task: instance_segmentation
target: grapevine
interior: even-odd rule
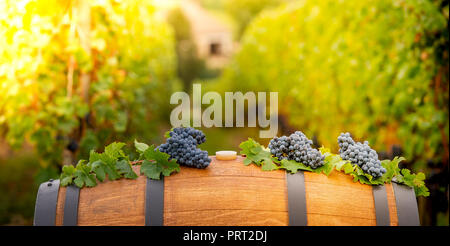
[[[115,142],[105,147],[104,153],[98,153],[93,150],[90,153],[89,160],[81,159],[75,167],[71,165],[67,165],[62,168],[62,172],[60,178],[62,187],[74,184],[80,188],[85,187],[93,187],[97,185],[97,180],[103,182],[107,176],[109,180],[116,180],[121,178],[132,179],[139,178],[132,168],[132,164],[141,165],[140,172],[150,179],[160,179],[161,175],[168,176],[175,172],[180,172],[180,167],[174,160],[170,160],[168,154],[156,150],[153,145],[149,146],[145,143],[141,143],[135,140],[135,145],[136,151],[140,154],[138,159],[131,161],[129,156],[122,150],[126,143]]]
[[[337,147],[335,139],[343,129],[352,129],[355,137],[368,139],[372,148],[390,150],[401,145],[401,154],[418,168],[431,171],[429,163],[447,163],[449,154],[448,147],[449,123],[448,116],[449,86],[448,65],[449,48],[448,41],[448,3],[416,0],[406,1],[379,0],[373,1],[326,1],[295,1],[261,13],[247,28],[242,37],[239,50],[211,89],[222,93],[228,91],[251,91],[257,89],[263,91],[277,91],[281,96],[278,103],[283,106],[279,116],[284,129],[305,128],[304,134],[316,133],[317,141],[331,148]],[[448,192],[442,190],[443,197]]]
[[[386,183],[397,182],[414,188],[416,196],[429,196],[429,191],[424,182],[425,178],[424,173],[420,172],[416,174],[407,169],[400,169],[398,164],[406,158],[400,157],[396,157],[392,160],[385,160],[379,161],[376,152],[368,147],[367,141],[363,144],[354,142],[348,134],[342,134],[338,137],[338,141],[341,147],[340,154],[334,154],[328,149],[324,147],[319,148],[322,164],[323,165],[316,168],[301,162],[296,161],[301,159],[288,154],[297,151],[293,149],[289,151],[289,144],[285,147],[285,143],[293,139],[287,137],[273,138],[267,148],[250,138],[240,144],[241,154],[245,155],[244,165],[254,164],[262,167],[262,171],[269,171],[283,169],[291,173],[295,173],[300,170],[318,173],[322,173],[328,176],[334,169],[349,175],[353,177],[353,181],[368,185],[382,185]],[[358,156],[354,154],[350,155],[348,151],[353,149],[348,146],[356,146],[355,149],[358,149]],[[303,141],[304,145],[310,146],[311,142],[310,141]],[[375,167],[380,170],[369,169]],[[368,154],[367,158],[364,153]],[[361,159],[359,157],[361,152]]]

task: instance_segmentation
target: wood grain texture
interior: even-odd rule
[[[164,214],[166,226],[174,225],[181,226],[193,226],[191,225],[200,226],[231,226],[229,225],[238,226],[260,226],[265,225],[280,226],[284,226],[288,224],[288,214],[285,212],[252,210],[235,210],[226,209],[222,210],[212,210],[196,211],[174,212],[166,213]]]
[[[392,184],[385,184],[388,201],[389,210],[390,218],[390,225],[393,226],[398,226],[398,218],[396,206],[396,201],[394,193]]]
[[[212,162],[208,168],[204,169],[181,167],[180,172],[165,178],[164,187],[164,225],[203,226],[242,226],[271,226],[288,225],[288,216],[286,176],[284,171],[264,171],[252,164],[248,166],[243,165],[244,157],[238,156],[236,160],[225,161],[216,159],[212,156]],[[353,182],[351,177],[340,172],[334,171],[328,176],[309,172],[305,172],[305,185],[308,225],[355,225],[362,226],[376,225],[376,221],[372,187]],[[95,188],[83,188],[80,192],[78,219],[78,225],[145,225],[145,197],[146,179],[143,175],[136,180],[130,180],[124,179],[99,183]],[[391,225],[398,225],[395,201],[392,185],[388,184],[386,188],[391,221]],[[61,186],[58,197],[56,225],[62,225],[65,195],[65,188]],[[138,175],[140,166],[136,165],[132,167]]]
[[[90,226],[91,225],[101,225],[105,226],[114,225],[144,225],[144,207],[145,189],[146,179],[144,175],[135,180],[130,180],[124,179],[113,181],[106,180],[103,182],[99,182],[97,186],[93,188],[84,188],[80,190],[78,213],[78,225]],[[62,225],[62,219],[64,212],[64,206],[65,194],[62,198],[62,193],[65,193],[65,188],[60,190],[57,208],[57,214],[56,219],[57,225]],[[139,166],[132,167],[139,174]]]
[[[253,164],[246,166],[242,163],[245,157],[237,156],[237,159],[228,161],[221,160],[217,160],[214,156],[209,156],[212,160],[211,164],[205,169],[201,169],[186,167],[182,166],[180,172],[176,174],[170,176],[165,180],[186,179],[201,177],[229,176],[253,177],[276,178],[280,179],[284,179],[285,173],[282,171],[262,171],[260,167],[258,167]]]
[[[239,155],[237,160],[223,161],[212,157],[212,162],[208,168],[204,170],[182,167],[181,173],[165,178],[164,225],[222,225],[226,226],[235,225],[288,225],[287,193],[285,175],[284,171],[264,172],[254,165],[244,166],[242,162],[244,158]]]
[[[368,185],[363,185],[359,183],[354,183],[349,175],[334,170],[328,177],[324,175],[309,172],[305,172],[305,180],[306,202],[308,221],[308,225],[350,225],[354,223],[358,225],[368,225],[366,226],[376,225],[376,221],[374,203],[372,191],[372,187]],[[329,219],[322,219],[322,216],[327,218]]]
[[[57,226],[61,226],[63,223],[63,218],[65,201],[66,187],[64,187],[60,186],[58,193],[58,197],[57,204],[55,224]]]
[[[316,214],[308,214],[308,226],[375,226],[376,224],[376,220],[367,219],[354,217],[344,217],[336,215]]]

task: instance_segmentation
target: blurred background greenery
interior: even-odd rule
[[[316,146],[323,145],[337,151],[336,137],[343,131],[349,131],[359,140],[367,139],[384,160],[401,154],[408,159],[402,166],[426,173],[430,197],[419,199],[421,225],[448,225],[449,217],[448,189],[449,135],[448,107],[449,63],[448,0],[390,0],[346,1],[270,0],[155,0],[135,1],[99,0],[4,0],[0,5],[0,225],[31,225],[38,183],[58,177],[62,165],[72,164],[85,157],[91,149],[101,150],[108,143],[116,141],[131,143],[133,139],[159,145],[163,140],[163,133],[170,128],[169,115],[174,105],[169,105],[170,93],[177,91],[191,92],[193,83],[202,83],[202,91],[216,91],[222,94],[226,91],[279,91],[279,136],[299,129],[313,139]],[[269,139],[259,139],[257,128],[202,128],[209,140],[201,146],[212,155],[218,150],[228,149],[238,150],[238,144],[249,136],[267,145]]]

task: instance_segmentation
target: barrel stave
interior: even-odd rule
[[[289,224],[288,197],[285,171],[280,170],[272,171],[263,171],[253,164],[248,166],[243,165],[244,157],[240,156],[235,160],[229,161],[218,160],[211,156],[212,162],[208,168],[202,170],[182,166],[180,172],[164,178],[164,225],[201,225],[205,226],[216,225],[224,226],[231,225],[245,225],[276,226]],[[376,214],[371,186],[355,183],[350,176],[335,170],[328,176],[308,172],[304,173],[305,180],[307,225],[376,225]],[[124,179],[113,181],[106,180],[95,187],[81,189],[78,210],[78,225],[145,225],[145,199],[146,177],[141,174],[137,180]],[[386,184],[386,189],[390,218],[390,225],[398,225],[396,198],[391,184]],[[56,211],[56,225],[63,225],[65,198],[66,188],[62,186],[59,190]],[[138,173],[141,166],[137,165],[132,168]]]

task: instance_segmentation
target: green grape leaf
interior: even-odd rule
[[[160,150],[155,150],[153,144],[143,152],[143,156],[145,159],[141,167],[141,173],[152,179],[160,179],[160,175],[169,176],[171,173],[180,171],[180,167],[174,158],[169,161],[170,156],[168,154],[158,151]]]
[[[299,171],[297,170],[312,171],[312,168],[302,163],[291,160],[286,160],[286,159],[281,161],[280,168],[284,168],[285,169],[289,172],[291,173],[295,173]]]
[[[175,159],[173,159],[171,160],[166,162],[163,166],[163,170],[162,174],[165,176],[170,176],[172,172],[178,172],[180,171],[180,167],[178,163],[177,163]]]
[[[124,143],[114,142],[105,147],[104,153],[98,153],[93,150],[90,151],[89,158],[89,163],[85,160],[80,160],[76,166],[64,166],[60,177],[62,186],[66,186],[74,183],[78,188],[87,187],[92,187],[97,185],[97,178],[101,183],[108,177],[109,180],[115,180],[123,177],[129,179],[137,179],[139,175],[134,172],[128,155],[123,152]],[[144,160],[140,172],[152,179],[160,179],[161,175],[168,176],[175,172],[180,172],[180,167],[174,158],[169,160],[170,156],[155,149],[153,145],[149,146],[145,143],[141,143],[136,140],[134,142],[136,149]]]
[[[144,160],[142,163],[140,171],[143,174],[147,177],[151,179],[154,179],[159,180],[161,176],[163,169],[161,165],[157,165],[156,163],[148,161],[149,160]]]
[[[125,156],[122,150],[122,148],[127,144],[119,142],[118,142],[114,142],[105,147],[104,154],[108,155],[109,156],[113,159],[116,159],[120,157],[124,157]]]
[[[265,171],[270,171],[278,169],[278,167],[275,163],[272,158],[265,158],[261,160],[262,164],[262,170]]]
[[[414,188],[416,196],[422,196],[427,197],[431,194],[430,193],[428,189],[425,185],[421,186],[414,186]]]
[[[320,153],[323,155],[327,154],[331,154],[332,156],[331,151],[330,149],[323,146],[322,145],[319,149]]]
[[[134,142],[135,147],[138,153],[143,154],[141,153],[146,152],[144,151],[150,147],[147,144],[139,142],[135,139]]]
[[[76,170],[74,166],[70,165],[66,165],[64,166],[63,166],[61,175],[60,176],[60,180],[61,180],[60,184],[63,186],[67,186],[73,184],[74,174]]]
[[[348,174],[353,172],[354,170],[354,166],[349,162],[345,163],[343,166],[343,170],[345,174]]]
[[[414,183],[415,177],[417,175],[411,174],[410,170],[406,169],[401,169],[401,173],[403,177],[403,183],[411,187],[415,186],[414,185]]]
[[[328,176],[333,170],[336,165],[341,163],[342,161],[340,158],[335,155],[334,155],[329,152],[322,152],[327,150],[329,150],[322,147],[323,148],[320,148],[321,153],[325,156],[324,162],[322,166],[315,168],[317,169],[312,169],[312,172],[318,173],[322,173]]]
[[[106,170],[105,170],[108,166],[103,162],[100,160],[98,160],[91,164],[92,171],[96,174],[96,178],[100,181],[103,182],[106,176]]]
[[[323,153],[326,157],[324,161],[325,162],[329,162],[337,171],[341,171],[341,170],[348,174],[349,172],[353,171],[353,167],[349,161],[346,161],[342,160],[340,156],[329,152],[324,152],[326,153]]]
[[[385,180],[389,183],[391,182],[392,178],[400,174],[400,170],[398,166],[401,161],[405,160],[405,158],[403,157],[395,157],[392,161],[388,160],[385,160],[381,161],[381,165],[386,169],[386,173],[383,175]]]
[[[164,137],[167,138],[165,139],[170,138],[170,132],[175,128],[171,128],[171,129],[165,132]]]
[[[330,162],[328,162],[324,161],[324,164],[321,166],[311,170],[313,171],[311,172],[318,173],[322,173],[326,175],[327,177],[333,171],[334,167],[334,165]]]
[[[243,162],[244,164],[244,165],[248,166],[249,165],[253,162],[249,159],[247,157],[246,160],[245,158]]]
[[[116,163],[119,157],[123,158],[125,156],[121,150],[125,144],[123,143],[118,143],[114,142],[106,147],[104,153],[98,153],[91,149],[89,160],[89,164],[94,172],[99,175],[98,179],[103,182],[105,178],[105,172],[108,176],[108,180],[116,180],[122,178],[116,167]]]
[[[133,170],[128,160],[123,159],[121,160],[116,162],[116,170],[118,170],[118,173],[128,179],[134,179],[138,178],[138,176]]]
[[[250,138],[248,140],[241,143],[239,147],[242,149],[240,153],[246,155],[246,159],[244,160],[244,164],[247,165],[253,163],[258,166],[262,166],[262,170],[266,171],[270,171],[278,169],[277,165],[278,161],[272,156],[269,150],[265,148],[257,142]]]
[[[377,185],[384,184],[384,179],[383,177],[379,177],[375,179],[374,180],[373,176],[365,172],[357,165],[349,164],[353,166],[353,172],[350,173],[350,175],[354,178],[353,181],[355,182],[359,182],[363,184],[373,185]]]
[[[109,166],[113,166],[116,160],[117,159],[110,156],[105,153],[98,153],[93,150],[91,150],[89,158],[89,163],[91,164],[99,160],[103,161],[105,163],[111,165]]]
[[[91,174],[91,167],[85,164],[84,165],[85,160],[80,160],[77,165],[74,174],[75,179],[74,180],[75,185],[81,188],[84,186],[89,187],[93,187],[97,185],[95,175]]]

